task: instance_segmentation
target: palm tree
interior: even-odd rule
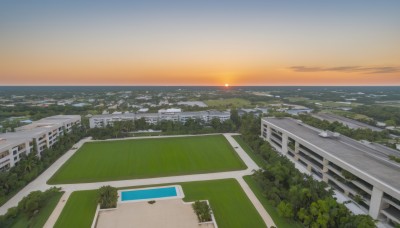
[[[102,186],[99,190],[98,197],[98,201],[100,204],[100,208],[115,208],[117,204],[118,195],[117,190],[116,188],[109,186]]]

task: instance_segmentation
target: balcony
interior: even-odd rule
[[[389,208],[384,209],[380,211],[381,213],[391,220],[397,223],[400,223],[400,211],[393,207],[389,207]]]

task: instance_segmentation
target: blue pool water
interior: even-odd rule
[[[170,197],[178,196],[177,195],[176,187],[162,187],[160,188],[148,189],[134,190],[130,190],[121,192],[121,201],[141,200],[152,199]]]

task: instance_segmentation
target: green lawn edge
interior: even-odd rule
[[[83,191],[76,191],[71,194],[53,228],[66,228],[77,227],[82,228],[86,227],[90,228],[94,217],[97,206],[97,190],[87,190]]]
[[[265,165],[265,161],[264,160],[261,156],[261,155],[255,153],[246,142],[245,143],[241,136],[242,135],[236,135],[232,136],[234,139],[243,149],[250,157],[259,167],[263,167]]]
[[[44,207],[40,209],[38,214],[31,218],[24,214],[19,215],[16,219],[11,228],[27,228],[25,227],[34,228],[42,228],[45,224],[48,219],[60,200],[60,199],[64,193],[65,192],[56,192],[51,198],[47,199],[47,200]]]
[[[203,137],[219,137],[223,138],[223,143],[227,145],[229,149],[229,153],[234,157],[236,163],[235,167],[229,168],[219,168],[215,167],[210,169],[189,171],[181,171],[173,173],[165,174],[160,173],[155,175],[146,175],[148,174],[140,175],[130,175],[118,176],[111,178],[103,178],[99,177],[75,179],[63,180],[59,180],[59,174],[66,171],[65,170],[74,160],[83,149],[87,143],[86,143],[70,158],[59,168],[47,182],[47,184],[53,185],[62,184],[85,183],[92,183],[97,182],[112,181],[134,179],[138,179],[151,178],[172,176],[176,176],[196,174],[212,173],[232,171],[243,170],[247,169],[247,166],[227,140],[221,133],[217,135],[193,136],[173,137],[172,139],[180,138]],[[127,141],[132,140],[157,140],[157,138],[151,138],[147,139],[127,139]],[[91,143],[103,143],[108,141],[99,141],[97,142],[88,142]],[[109,142],[115,142],[114,140]],[[120,141],[125,141],[124,139]]]
[[[121,189],[132,189],[148,187],[175,185],[181,185],[185,194],[184,202],[191,202],[197,200],[209,200],[219,228],[233,228],[250,227],[255,228],[267,227],[254,206],[243,190],[238,182],[234,179],[223,179],[221,180],[199,181],[140,186],[118,188]],[[97,190],[88,190],[84,191],[77,191],[72,193],[55,225],[55,228],[86,227],[90,227],[94,217],[96,208]]]

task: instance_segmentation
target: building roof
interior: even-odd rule
[[[75,119],[80,119],[80,116],[78,115],[58,115],[54,116],[48,117],[33,122],[30,124],[23,126],[19,127],[15,129],[17,132],[20,131],[32,130],[33,129],[40,128],[44,127],[45,128],[57,125],[60,125],[67,121],[69,121]]]
[[[32,123],[15,129],[17,131],[1,134],[0,135],[0,150],[22,143],[27,140],[31,139],[47,132],[49,128],[60,127],[65,121],[75,119],[81,117],[78,115],[56,115],[58,116],[53,116],[41,119]]]
[[[266,121],[275,126],[286,131],[288,135],[292,134],[301,139],[306,141],[345,163],[373,177],[380,182],[390,187],[400,194],[400,164],[394,162],[388,159],[388,155],[393,154],[400,156],[400,153],[395,150],[382,146],[383,145],[371,144],[367,145],[342,135],[338,137],[331,137],[325,138],[318,135],[322,132],[322,130],[318,130],[291,118],[262,118]]]

